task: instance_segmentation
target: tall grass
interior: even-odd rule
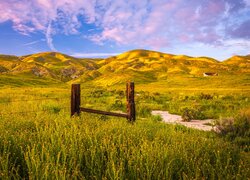
[[[122,118],[107,118],[103,121],[102,116],[84,113],[79,117],[69,118],[69,89],[35,89],[5,89],[0,92],[0,106],[2,115],[0,117],[0,179],[121,179],[246,179],[250,176],[249,161],[246,161],[241,148],[219,137],[212,132],[204,132],[186,128],[182,126],[169,125],[159,122],[160,118],[150,116],[150,111],[154,108],[161,108],[168,107],[165,102],[174,103],[175,96],[157,94],[151,95],[146,93],[137,95],[137,120],[133,125]],[[125,111],[125,105],[124,92],[100,90],[96,91],[83,90],[82,106],[91,106],[97,109]],[[23,101],[11,102],[15,100],[38,99],[44,98],[48,100],[21,102]],[[36,111],[31,113],[14,113],[17,111]],[[58,97],[58,99],[48,99],[53,97]],[[193,97],[199,99],[198,95]]]
[[[2,178],[61,179],[83,178],[86,179],[177,179],[181,178],[192,179],[234,179],[236,178],[243,179],[248,177],[249,169],[240,156],[240,150],[236,147],[216,137],[212,134],[189,129],[179,126],[167,125],[148,120],[140,120],[133,124],[128,123],[123,119],[115,119],[111,118],[107,121],[100,120],[98,116],[84,114],[80,117],[76,117],[72,119],[66,117],[64,111],[57,115],[49,113],[37,114],[32,117],[28,116],[6,117],[2,119],[0,124],[1,144],[0,152],[1,156],[0,167]]]

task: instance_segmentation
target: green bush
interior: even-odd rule
[[[151,115],[151,108],[150,107],[146,105],[138,104],[137,106],[136,104],[137,114],[140,118],[141,117],[145,118],[146,117],[150,117]]]
[[[121,100],[116,100],[115,103],[114,102],[111,106],[111,110],[120,110],[125,109],[125,104],[123,104]]]
[[[201,109],[200,108],[198,109],[194,109],[185,107],[182,111],[182,114],[181,114],[183,121],[187,121],[188,122],[194,119],[204,119],[205,116],[204,115]]]
[[[188,122],[192,120],[193,118],[194,120],[194,116],[195,112],[193,109],[185,108],[182,110],[182,116],[181,114],[183,121],[187,121]]]
[[[157,122],[162,121],[162,117],[159,115],[153,115],[152,118],[153,121]]]
[[[227,140],[233,141],[239,145],[245,148],[245,150],[249,151],[250,149],[249,147],[250,143],[250,110],[243,112],[233,118],[228,118],[220,119],[220,120],[216,122],[217,130],[221,136],[226,137]]]

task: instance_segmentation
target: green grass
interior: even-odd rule
[[[2,178],[63,179],[79,178],[90,179],[175,179],[183,178],[190,179],[246,179],[250,173],[248,167],[241,157],[239,148],[226,142],[212,134],[185,128],[181,126],[166,125],[152,121],[139,120],[134,124],[127,123],[125,119],[116,119],[110,118],[106,121],[101,120],[98,116],[84,114],[79,118],[70,119],[64,111],[58,114],[50,113],[35,114],[32,116],[12,116],[1,119],[0,130],[1,128],[1,146],[0,151],[1,155],[0,168]]]
[[[22,75],[0,75],[1,76],[0,81],[0,88],[13,87],[19,87],[23,88],[32,86],[35,87],[50,86],[48,87],[59,86],[66,86],[57,80],[38,77],[26,75],[24,74]]]
[[[205,114],[211,111],[210,115],[216,111],[215,115],[231,116],[230,111],[237,113],[240,109],[249,108],[249,91],[239,92],[232,91],[214,92],[206,96],[204,91],[192,92],[181,91],[164,93],[151,93],[143,91],[136,91],[136,98],[137,120],[134,124],[128,123],[126,119],[120,118],[113,118],[105,116],[82,113],[80,117],[69,118],[70,86],[44,88],[32,86],[24,88],[4,88],[0,89],[0,138],[0,179],[18,179],[22,178],[37,179],[166,179],[246,179],[250,177],[249,160],[249,153],[236,144],[211,132],[205,132],[191,129],[181,126],[164,124],[159,117],[151,116],[151,109],[171,110],[178,112],[183,107],[194,108],[194,102],[203,108],[204,104],[211,106],[209,111],[204,110]],[[103,110],[120,111],[126,111],[124,91],[117,89],[88,86],[82,84],[82,106]],[[227,104],[233,105],[234,109],[228,110]],[[221,111],[217,112],[221,105],[225,106]],[[21,112],[34,111],[29,113],[15,113]]]

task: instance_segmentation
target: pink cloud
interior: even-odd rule
[[[229,31],[230,35],[231,33],[231,36],[235,37],[240,38],[250,39],[250,19],[245,21],[241,24],[240,25],[240,26],[234,29]]]
[[[52,36],[57,33],[68,34],[77,34],[78,30],[81,26],[81,22],[78,18],[79,15],[84,15],[86,22],[90,23],[95,21],[95,1],[81,0],[25,0],[21,1],[17,0],[9,0],[11,1],[0,0],[0,22],[12,21],[14,29],[19,32],[23,34],[27,35],[36,31],[40,31],[44,33],[47,40],[48,46],[53,50],[55,49],[52,42]]]
[[[168,39],[160,37],[153,37],[155,38],[150,38],[146,40],[145,41],[145,45],[146,45],[154,49],[158,49],[164,47],[169,47],[170,45],[169,41],[168,40]]]
[[[214,0],[204,1],[192,0],[188,1],[184,0],[170,0],[166,1],[162,0],[142,0],[138,1],[132,0],[71,0],[8,0],[0,0],[0,22],[12,21],[14,29],[24,34],[29,34],[38,31],[43,32],[46,36],[48,45],[54,50],[52,35],[60,33],[65,34],[81,34],[79,29],[87,23],[95,25],[99,30],[84,36],[93,41],[100,44],[106,41],[112,41],[118,44],[146,45],[150,47],[165,47],[179,41],[188,43],[195,41],[203,43],[212,43],[226,38],[228,33],[226,29],[227,25],[238,25],[234,32],[235,36],[244,38],[247,33],[243,30],[249,25],[240,23],[234,23],[234,19],[237,19],[242,12],[249,12],[249,0]]]
[[[190,37],[187,35],[179,35],[178,39],[182,42],[189,42],[190,41]]]

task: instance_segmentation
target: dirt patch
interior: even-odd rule
[[[213,127],[207,124],[213,124],[213,120],[212,119],[202,120],[191,120],[190,122],[186,122],[182,121],[182,117],[178,115],[171,114],[166,111],[152,111],[152,115],[160,115],[162,117],[163,121],[164,122],[172,124],[180,124],[190,128],[193,128],[206,131],[210,131],[213,130]]]

